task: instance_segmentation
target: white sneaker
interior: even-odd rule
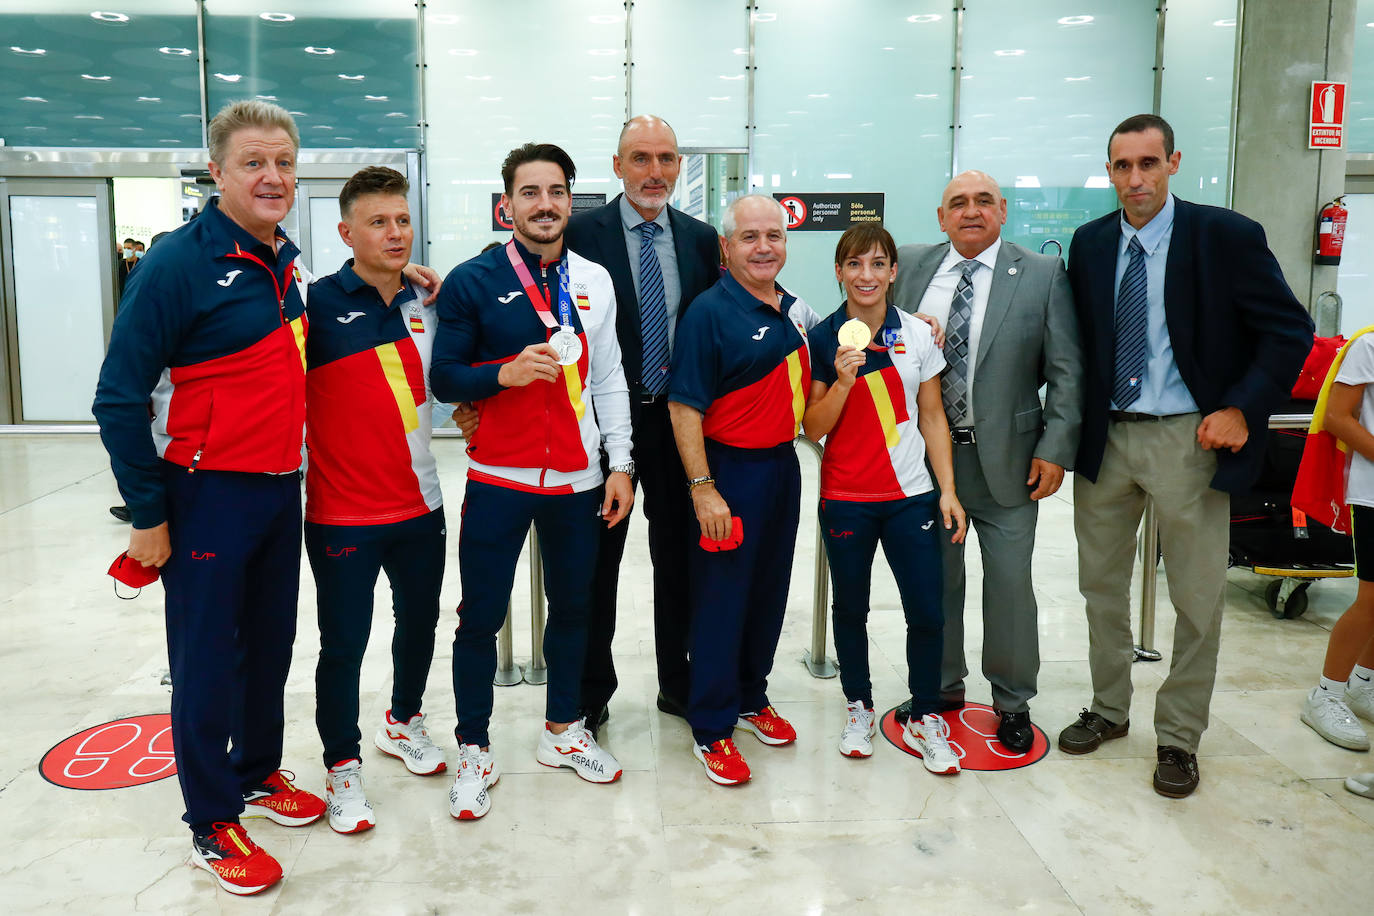
[[[462,820],[474,820],[483,816],[490,810],[491,804],[488,788],[496,782],[499,776],[490,752],[484,752],[476,745],[467,744],[459,746],[459,758],[457,762],[457,776],[449,792],[449,803],[450,813],[454,818]],[[490,782],[484,772],[483,757],[491,775]]]
[[[1367,721],[1374,722],[1374,682],[1364,680],[1356,675],[1352,674],[1347,686],[1344,699],[1349,710],[1355,715]]]
[[[846,757],[870,758],[873,752],[872,739],[876,731],[876,716],[874,710],[865,707],[862,699],[847,703],[847,718],[839,743],[840,752]]]
[[[960,760],[948,743],[948,726],[942,717],[936,714],[927,714],[918,721],[915,717],[909,719],[903,731],[903,742],[920,756],[926,768],[934,774],[957,774],[960,770]]]
[[[1337,697],[1319,687],[1314,687],[1307,696],[1301,714],[1301,720],[1328,741],[1338,746],[1359,751],[1367,751],[1370,747],[1369,738],[1343,699]]]
[[[571,724],[562,734],[555,734],[546,726],[541,735],[535,758],[540,764],[551,767],[571,767],[582,779],[595,783],[610,783],[616,781],[622,774],[621,766],[609,752],[599,746],[585,726],[584,719]]]
[[[1367,798],[1374,799],[1374,772],[1354,774],[1346,779],[1344,785],[1348,791]]]
[[[388,709],[383,725],[377,730],[374,741],[377,747],[385,753],[402,760],[410,772],[417,775],[432,775],[447,770],[443,751],[434,744],[424,723],[424,714],[417,714],[405,723],[393,719]]]
[[[352,834],[370,829],[376,824],[373,809],[365,795],[361,771],[361,761],[355,758],[335,765],[327,771],[325,797],[330,827],[336,832],[343,834]]]

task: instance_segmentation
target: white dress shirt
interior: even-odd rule
[[[971,307],[966,379],[967,385],[967,419],[970,423],[975,414],[973,397],[977,350],[1000,245],[1000,237],[974,258],[982,265],[972,272],[973,301]],[[947,331],[950,307],[962,273],[958,265],[967,259],[951,247],[933,276],[920,302],[919,311],[936,318]],[[961,419],[950,417],[951,425]]]

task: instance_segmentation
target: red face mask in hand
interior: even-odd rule
[[[135,589],[141,589],[158,580],[160,572],[158,566],[143,566],[141,562],[129,558],[127,551],[120,554],[113,562],[107,573],[117,581]],[[116,584],[115,592],[118,597],[125,600],[131,600],[138,595],[127,597],[120,595]]]

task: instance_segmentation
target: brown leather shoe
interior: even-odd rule
[[[1156,792],[1166,797],[1181,798],[1189,796],[1199,785],[1200,775],[1196,755],[1173,746],[1158,746],[1157,751],[1157,765],[1153,778],[1153,785]]]
[[[1061,731],[1058,740],[1059,750],[1071,754],[1085,754],[1096,750],[1104,741],[1125,736],[1129,730],[1129,720],[1120,724],[1113,723],[1100,715],[1089,711],[1085,707],[1082,711],[1078,720]]]

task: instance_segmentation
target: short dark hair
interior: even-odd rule
[[[345,184],[339,195],[340,214],[345,218],[349,217],[352,206],[359,197],[371,194],[388,194],[406,197],[410,187],[407,178],[399,172],[388,167],[370,166],[355,173]]]
[[[1108,162],[1111,158],[1111,143],[1117,135],[1125,133],[1135,133],[1156,129],[1162,132],[1166,158],[1172,157],[1175,143],[1174,132],[1170,124],[1162,117],[1152,114],[1138,114],[1125,119],[1114,129],[1109,137],[1108,146]]]
[[[540,144],[527,143],[510,152],[502,164],[501,173],[505,192],[508,196],[513,193],[515,172],[519,166],[532,162],[543,161],[558,165],[563,171],[567,187],[571,190],[575,177],[575,166],[570,156],[561,148],[553,144],[544,143]]]
[[[131,237],[127,237],[129,238],[124,239],[123,244],[136,244],[137,240]]]

